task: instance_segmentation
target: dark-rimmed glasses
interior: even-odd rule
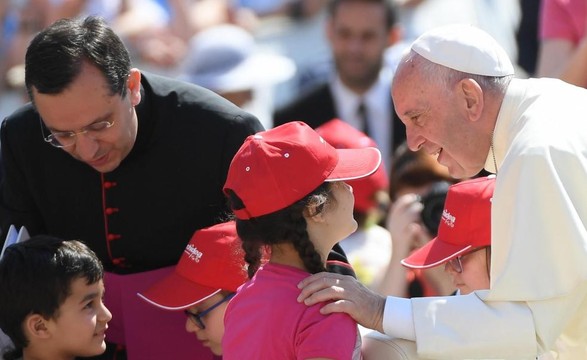
[[[452,267],[453,270],[458,273],[462,273],[463,271],[462,258],[476,252],[487,248],[487,246],[483,246],[483,247],[474,248],[474,249],[470,251],[463,255],[459,256],[456,257],[447,261],[447,264]]]
[[[75,144],[77,135],[84,134],[94,140],[96,140],[96,136],[99,136],[100,133],[113,126],[116,120],[106,121],[101,121],[90,124],[77,131],[72,131],[52,132],[48,135],[45,135],[44,125],[41,118],[40,120],[41,130],[44,141],[58,148],[62,148],[71,146]]]
[[[236,293],[231,293],[208,308],[196,314],[191,312],[188,310],[184,310],[185,315],[198,327],[203,330],[206,328],[203,319],[204,315],[205,316],[217,307],[223,303],[230,300]]]

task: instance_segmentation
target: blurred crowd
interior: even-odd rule
[[[223,61],[236,61],[228,51],[248,51],[244,56],[263,54],[283,57],[282,61],[269,59],[269,67],[261,62],[251,62],[243,72],[248,74],[254,91],[239,103],[259,117],[266,128],[272,126],[271,112],[332,73],[334,59],[324,29],[326,0],[281,0],[277,1],[251,0],[11,0],[0,3],[0,118],[3,118],[28,99],[24,91],[24,76],[23,61],[28,41],[41,29],[60,18],[95,14],[105,18],[123,39],[132,53],[134,65],[140,69],[175,77],[201,76],[193,72],[211,72],[218,75],[222,69],[205,67],[219,65]],[[537,55],[538,2],[501,0],[492,1],[426,0],[389,0],[396,4],[398,33],[385,53],[385,70],[392,73],[402,50],[421,33],[435,26],[455,22],[473,23],[491,33],[505,48],[512,59],[519,59],[520,74],[533,74]],[[221,34],[205,33],[205,30],[225,24],[236,26],[250,36],[250,48],[244,49],[244,45],[230,33]],[[221,92],[223,85],[216,88],[211,82],[202,84]],[[226,78],[235,78],[234,73]]]

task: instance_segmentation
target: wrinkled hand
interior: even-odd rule
[[[321,310],[321,314],[327,314],[335,312],[343,312],[349,314],[356,322],[365,327],[383,332],[382,322],[386,298],[374,292],[363,285],[354,278],[350,276],[333,273],[322,272],[311,276],[301,281],[298,285],[302,290],[298,298],[298,302],[303,302],[307,305],[312,305],[320,302],[329,301],[334,301],[324,306]]]

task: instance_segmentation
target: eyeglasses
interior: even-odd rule
[[[451,266],[453,270],[457,272],[458,273],[462,273],[463,271],[462,258],[469,255],[486,248],[488,247],[486,246],[482,247],[475,248],[469,252],[463,255],[459,256],[456,257],[447,261],[447,265]]]
[[[108,121],[101,121],[90,124],[77,131],[52,132],[48,135],[45,135],[44,126],[41,119],[41,130],[44,141],[58,148],[62,148],[71,146],[75,144],[77,135],[84,134],[94,140],[96,140],[100,133],[101,133],[113,126],[115,122],[114,120]]]
[[[205,316],[217,307],[223,303],[230,300],[236,293],[231,293],[208,308],[202,311],[197,314],[193,313],[188,310],[184,310],[185,315],[198,327],[203,330],[206,328],[203,319],[204,315]]]

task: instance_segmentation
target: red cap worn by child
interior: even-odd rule
[[[353,148],[377,147],[375,141],[362,132],[345,122],[339,119],[333,119],[315,128],[316,132],[326,140],[329,144],[338,149]],[[387,191],[389,186],[389,179],[385,168],[383,164],[371,175],[360,179],[347,181],[348,184],[352,186],[355,199],[355,209],[364,213],[377,206],[375,195],[379,190]]]
[[[405,266],[411,268],[422,269],[434,267],[442,264],[475,248],[491,245],[491,204],[495,183],[495,175],[463,181],[449,187],[438,231],[438,236],[400,262]]]
[[[239,286],[248,280],[245,261],[240,239],[237,237],[235,222],[229,221],[196,231],[184,251],[177,265],[172,273],[155,284],[139,296],[148,302],[158,307],[169,310],[181,310],[189,308],[223,290],[235,292]]]
[[[233,210],[236,217],[241,220],[245,220],[269,214],[285,208],[302,199],[320,186],[323,182],[347,181],[362,178],[375,172],[381,163],[381,155],[378,149],[370,147],[358,149],[336,149],[325,141],[319,134],[305,123],[297,121],[284,124],[269,130],[260,132],[247,138],[232,160],[224,187],[225,194],[231,189],[242,201],[245,208]]]

